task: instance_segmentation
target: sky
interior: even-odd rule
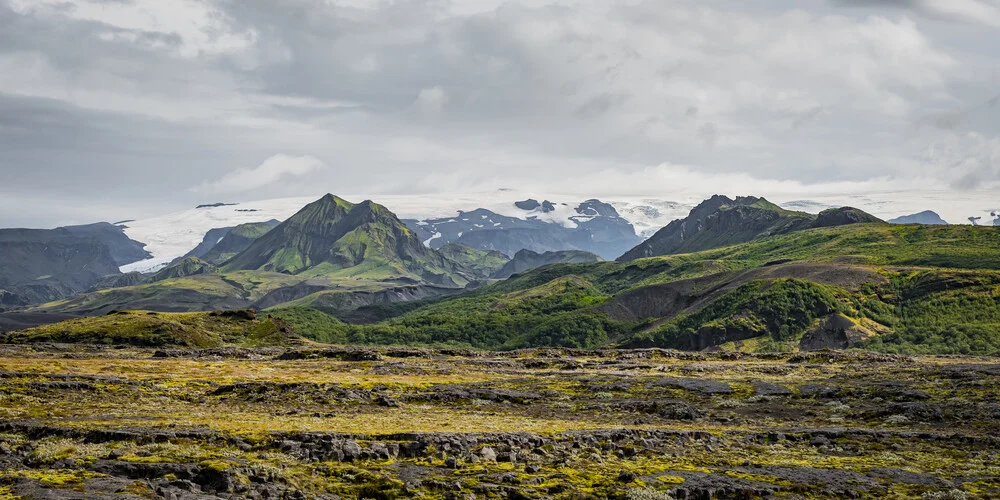
[[[50,227],[62,224],[142,218],[208,203],[333,193],[385,195],[465,193],[510,188],[595,196],[646,196],[663,198],[728,189],[746,189],[728,195],[891,192],[912,197],[930,189],[957,198],[1000,199],[1000,0],[343,0],[0,0],[0,226]]]

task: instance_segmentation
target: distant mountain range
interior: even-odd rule
[[[914,224],[937,225],[946,225],[949,223],[944,220],[934,211],[927,210],[918,213],[897,217],[886,221],[891,224]]]
[[[428,246],[437,249],[451,243],[459,243],[485,250],[497,250],[509,257],[524,248],[539,252],[575,249],[598,254],[607,259],[613,259],[671,220],[685,213],[689,208],[676,202],[650,199],[604,202],[599,200],[567,201],[525,199],[518,202],[509,191],[501,190],[495,193],[472,199],[439,200],[428,198],[404,196],[388,197],[392,204],[408,215],[402,221]],[[204,204],[194,209],[144,220],[130,221],[124,224],[127,235],[145,243],[153,258],[125,265],[121,271],[155,272],[182,257],[202,257],[237,225],[269,220],[285,221],[313,199],[289,198],[257,201],[243,204],[221,203]],[[450,215],[425,216],[426,212]]]
[[[487,224],[523,224],[528,231],[559,234],[532,226],[531,218],[507,221],[491,210],[464,213],[455,220],[416,221],[411,228],[385,207],[371,201],[352,203],[331,194],[307,204],[282,222],[246,223],[201,238],[197,251],[152,274],[119,273],[110,246],[125,260],[138,256],[123,251],[136,246],[108,227],[82,235],[75,229],[0,231],[4,303],[61,300],[0,315],[0,330],[65,319],[66,314],[96,316],[122,310],[185,312],[254,308],[283,319],[307,337],[357,343],[450,344],[485,348],[630,346],[761,351],[858,347],[891,351],[1000,353],[994,326],[1000,314],[994,295],[1000,282],[999,233],[988,227],[892,225],[853,207],[830,208],[816,214],[786,210],[763,198],[713,196],[610,263],[584,250],[535,251],[522,248],[512,255],[451,242],[432,248],[417,230],[457,236],[488,234]],[[596,238],[595,219],[603,229],[627,227],[607,205],[593,200],[574,206],[527,199],[520,207],[549,224]],[[198,208],[223,211],[230,206]]]
[[[479,209],[468,212],[460,212],[454,217],[419,220],[403,220],[430,248],[439,248],[452,243],[459,243],[475,248],[498,251],[512,257],[523,249],[539,252],[578,250],[596,254],[606,259],[613,259],[642,241],[634,226],[619,214],[613,206],[592,198],[583,202],[572,208],[574,213],[560,223],[539,217],[555,212],[558,208],[552,202],[531,200],[513,203],[524,212],[520,217],[503,216],[486,209]]]
[[[45,310],[89,314],[124,308],[190,311],[226,307],[272,307],[287,305],[317,307],[329,312],[362,307],[373,302],[421,299],[500,279],[553,263],[585,263],[616,259],[624,261],[653,256],[691,252],[819,227],[881,221],[859,210],[839,207],[814,214],[786,210],[762,198],[714,196],[695,207],[686,218],[674,220],[643,242],[637,228],[613,204],[594,199],[573,203],[531,198],[458,213],[455,217],[401,220],[384,206],[370,201],[355,204],[332,195],[300,205],[297,211],[284,216],[293,200],[273,200],[244,205],[217,202],[148,223],[127,220],[118,225],[103,223],[46,230],[0,230],[0,308],[22,307],[60,300]],[[680,207],[676,203],[648,201],[616,204],[644,225]],[[128,237],[129,232],[150,238],[160,255],[151,255],[143,243]],[[203,230],[208,225],[228,221],[241,222]],[[129,269],[155,270],[142,274]]]
[[[150,256],[143,248],[143,244],[129,239],[120,227],[107,223],[97,223],[83,226],[69,226],[50,230],[30,229],[0,229],[0,308],[20,306],[65,298],[89,289],[107,276],[119,274],[119,266],[144,259]]]

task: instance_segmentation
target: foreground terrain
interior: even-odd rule
[[[572,351],[548,349],[493,353],[479,351],[315,346],[201,349],[147,349],[35,344],[31,346],[0,346],[0,498],[198,498],[224,496],[259,498],[848,498],[994,498],[1000,495],[1000,364],[995,359],[903,356],[829,351],[793,354],[696,353],[659,350]]]

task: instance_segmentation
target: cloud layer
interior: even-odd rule
[[[289,1],[245,0],[0,0],[0,201],[0,227],[133,218],[229,196],[260,198],[327,192],[404,193],[538,186],[599,197],[604,192],[667,193],[678,184],[722,178],[851,191],[885,184],[975,191],[1000,188],[1000,120],[996,103],[1000,73],[1000,7],[995,0],[824,0],[749,2],[733,0],[625,1],[499,0]],[[719,188],[710,183],[684,187],[709,192]]]
[[[279,185],[291,178],[300,178],[317,172],[326,168],[322,161],[312,156],[293,156],[278,154],[267,159],[254,169],[239,169],[228,173],[215,181],[207,181],[193,188],[193,192],[203,194],[228,194],[252,192],[261,188]]]

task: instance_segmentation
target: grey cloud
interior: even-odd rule
[[[0,126],[0,196],[19,193],[19,200],[44,200],[47,196],[82,205],[97,195],[112,201],[79,214],[125,219],[149,206],[185,207],[206,201],[189,189],[234,171],[252,169],[274,155],[313,156],[329,166],[304,185],[281,184],[247,193],[247,198],[296,195],[313,186],[336,192],[460,189],[497,179],[516,186],[540,182],[556,183],[578,175],[620,171],[623,179],[662,163],[685,164],[705,173],[747,173],[755,177],[817,182],[911,175],[914,169],[960,186],[991,182],[949,159],[981,155],[978,147],[952,138],[972,131],[989,140],[1000,135],[996,115],[978,111],[962,122],[939,116],[916,128],[922,117],[969,107],[996,92],[988,68],[1000,66],[997,55],[967,42],[967,27],[898,15],[901,7],[917,11],[925,2],[865,3],[865,16],[843,16],[848,0],[833,4],[778,1],[766,5],[728,0],[610,3],[503,2],[456,14],[459,2],[403,0],[353,8],[342,3],[305,0],[204,0],[210,19],[194,46],[186,31],[169,26],[124,26],[77,16],[72,0],[48,10],[15,11],[11,0],[0,1]],[[946,161],[922,157],[924,144],[954,143]],[[57,220],[51,211],[37,209],[39,225]],[[222,42],[232,37],[248,41],[227,49]],[[0,213],[0,227],[13,216]],[[106,0],[108,9],[124,3]],[[976,109],[997,105],[995,98]]]
[[[792,130],[798,129],[807,124],[815,120],[824,113],[825,109],[823,106],[817,106],[798,114],[794,119],[792,123]]]
[[[906,9],[929,18],[987,25],[996,28],[1000,28],[1000,4],[994,0],[829,0],[835,4],[857,7],[886,8],[897,8]]]

